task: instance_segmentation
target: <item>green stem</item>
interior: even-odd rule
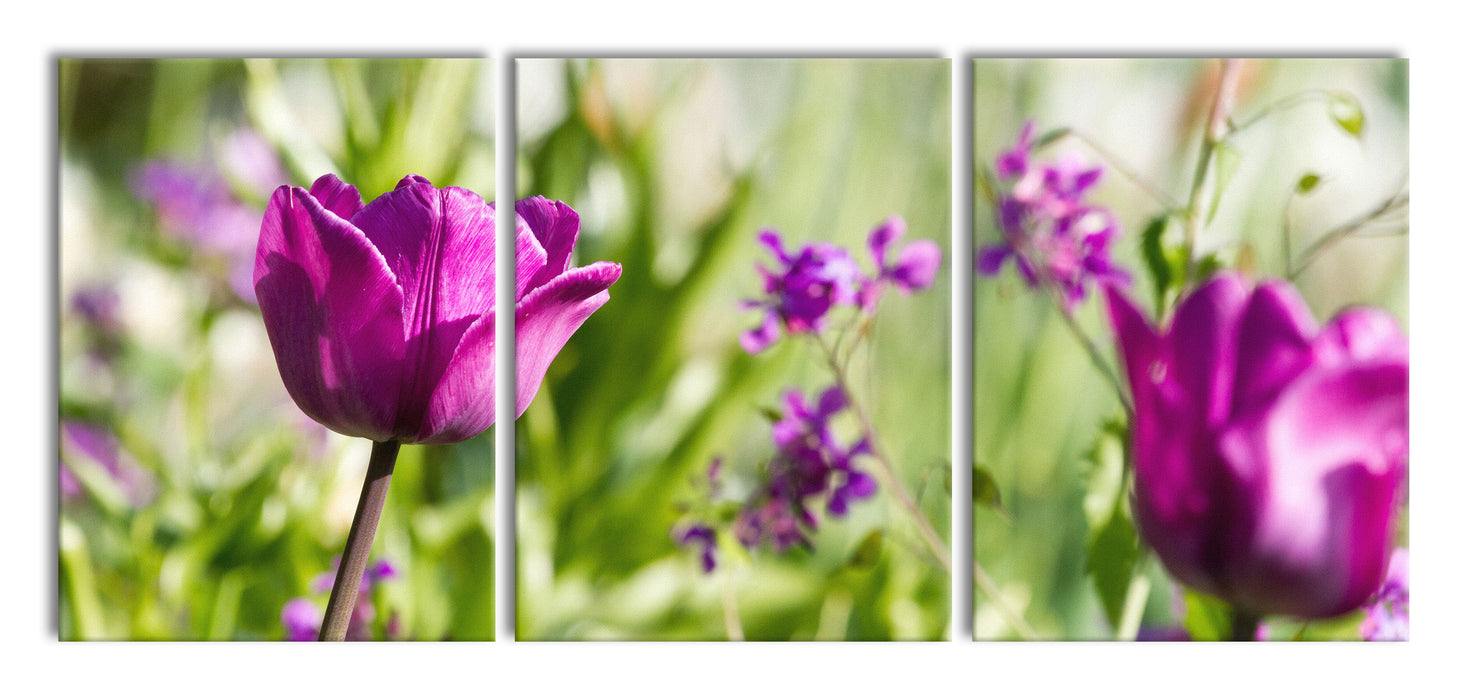
[[[1286,278],[1293,281],[1308,267],[1327,250],[1342,240],[1355,234],[1364,227],[1374,224],[1382,218],[1408,205],[1411,197],[1406,193],[1400,193],[1392,196],[1370,211],[1329,231],[1318,238],[1300,254],[1299,263],[1287,256],[1286,261]]]
[[[1117,641],[1136,640],[1150,590],[1151,582],[1143,567],[1144,557],[1139,557],[1127,590],[1123,608],[1118,622]]]
[[[1170,212],[1178,208],[1178,204],[1165,191],[1149,182],[1134,170],[1129,167],[1122,159],[1103,147],[1095,140],[1072,128],[1067,128],[1063,136],[1080,142],[1092,150],[1116,172],[1120,174],[1146,193]]]
[[[400,445],[396,440],[374,442],[362,491],[328,603],[319,641],[343,641],[356,603],[361,580],[365,571],[372,543],[381,515]]]
[[[929,549],[947,574],[952,575],[952,561],[948,546],[928,520],[918,503],[899,478],[895,469],[877,442],[877,436],[870,420],[848,385],[843,367],[834,346],[827,343],[824,337],[815,334],[816,341],[823,351],[837,383],[857,418],[883,479],[889,486],[894,497],[911,518]],[[1023,639],[1034,640],[1037,636],[1021,615],[1009,609],[997,586],[976,560],[973,567],[974,579],[1006,621]]]
[[[1199,155],[1186,208],[1185,248],[1187,256],[1187,271],[1184,282],[1190,285],[1197,273],[1196,245],[1203,214],[1202,197],[1207,179],[1207,174],[1216,148],[1227,133],[1228,121],[1241,73],[1242,59],[1224,59],[1218,89],[1207,123],[1204,127],[1199,150]]]
[[[1232,612],[1230,640],[1235,641],[1255,641],[1257,637],[1257,630],[1261,619],[1259,615],[1236,608]]]
[[[729,641],[744,641],[744,637],[738,605],[736,584],[733,572],[726,566],[722,578],[722,603],[726,633]]]

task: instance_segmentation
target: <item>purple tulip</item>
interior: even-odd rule
[[[1310,618],[1335,616],[1360,606],[1379,586],[1387,565],[1396,509],[1407,462],[1408,343],[1386,312],[1363,308],[1346,310],[1319,329],[1304,301],[1288,283],[1273,281],[1253,286],[1236,273],[1216,276],[1182,301],[1167,328],[1155,330],[1136,307],[1114,287],[1107,288],[1108,307],[1134,398],[1135,510],[1139,531],[1177,580],[1255,614],[1284,614]]]
[[[264,320],[286,389],[305,413],[338,433],[381,441],[448,443],[472,438],[494,424],[495,266],[495,208],[475,193],[456,187],[438,189],[420,175],[406,176],[396,188],[364,206],[356,188],[329,174],[318,179],[309,190],[282,185],[272,194],[260,232],[253,279]],[[576,329],[609,298],[608,288],[620,275],[621,266],[605,261],[570,270],[570,256],[579,231],[579,217],[566,205],[536,197],[516,203],[517,416],[529,406],[550,363]]]

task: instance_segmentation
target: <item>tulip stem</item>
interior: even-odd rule
[[[1231,641],[1255,641],[1257,637],[1257,632],[1260,621],[1260,616],[1240,609],[1234,608],[1232,615]]]
[[[318,641],[343,641],[356,605],[359,589],[381,514],[400,445],[396,440],[374,442],[363,487],[331,593]]]

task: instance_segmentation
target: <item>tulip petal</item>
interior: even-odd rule
[[[1140,310],[1135,306],[1121,289],[1108,284],[1105,288],[1106,305],[1111,325],[1117,338],[1121,363],[1125,369],[1139,417],[1152,415],[1151,407],[1155,402],[1151,375],[1154,363],[1158,360],[1158,335]]]
[[[336,175],[328,173],[318,178],[311,186],[310,193],[322,206],[344,220],[348,220],[362,209],[363,205],[360,194],[356,187],[340,180]]]
[[[390,439],[397,408],[404,353],[401,289],[391,269],[363,232],[325,208],[304,189],[281,186],[272,195],[261,228],[254,275],[255,289],[275,357],[287,390],[305,414],[339,433],[377,440]]]
[[[469,326],[495,306],[495,214],[478,194],[456,187],[438,189],[421,176],[408,176],[400,182],[397,189],[383,195],[361,210],[352,220],[380,250],[402,286],[404,300],[402,333],[407,340],[405,369],[397,425],[398,432],[404,435],[420,434],[432,395]]]
[[[545,281],[539,281],[542,273],[547,267],[548,254],[527,222],[516,214],[516,304],[533,289],[543,285]],[[551,275],[549,279],[553,279],[555,275]]]
[[[1407,455],[1407,364],[1389,361],[1311,370],[1292,383],[1258,421],[1240,424],[1223,435],[1220,449],[1239,477],[1257,481],[1253,543],[1233,554],[1249,565],[1230,566],[1233,576],[1228,585],[1237,600],[1259,612],[1318,617],[1332,616],[1362,605],[1382,580],[1392,539],[1390,521],[1395,510]]]
[[[515,204],[515,212],[523,219],[545,252],[547,258],[543,268],[531,279],[528,288],[539,287],[569,269],[571,254],[578,237],[580,225],[579,215],[562,201],[552,201],[540,196],[518,200]]]
[[[1167,335],[1164,357],[1168,373],[1175,373],[1176,380],[1190,399],[1188,404],[1201,412],[1200,418],[1210,426],[1218,426],[1227,418],[1230,408],[1237,353],[1237,329],[1249,296],[1249,286],[1241,276],[1234,274],[1221,274],[1211,279],[1180,303]]]
[[[528,293],[516,306],[516,417],[523,413],[535,396],[550,364],[571,336],[593,312],[609,300],[608,288],[621,276],[621,265],[609,262],[598,262],[584,267],[573,269]]]
[[[1282,282],[1270,282],[1259,285],[1249,300],[1239,326],[1238,361],[1234,394],[1234,415],[1242,415],[1270,402],[1281,388],[1309,365],[1311,357],[1311,340],[1317,333],[1316,323],[1308,306],[1292,286]]]
[[[1382,310],[1362,307],[1349,309],[1340,313],[1327,324],[1315,346],[1315,354],[1318,360],[1327,364],[1335,364],[1349,360],[1361,361],[1375,359],[1384,360],[1389,359],[1406,363],[1408,359],[1408,344],[1391,315]]]
[[[495,422],[496,412],[494,396],[496,376],[495,355],[495,314],[493,309],[488,313],[476,320],[464,333],[430,398],[421,428],[414,442],[437,444],[458,442],[472,438],[490,427]]]

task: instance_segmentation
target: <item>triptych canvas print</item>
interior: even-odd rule
[[[482,59],[59,59],[58,627],[61,640],[494,640],[554,641],[1133,640],[1403,640],[1408,639],[1408,62],[1398,59],[542,58]]]

